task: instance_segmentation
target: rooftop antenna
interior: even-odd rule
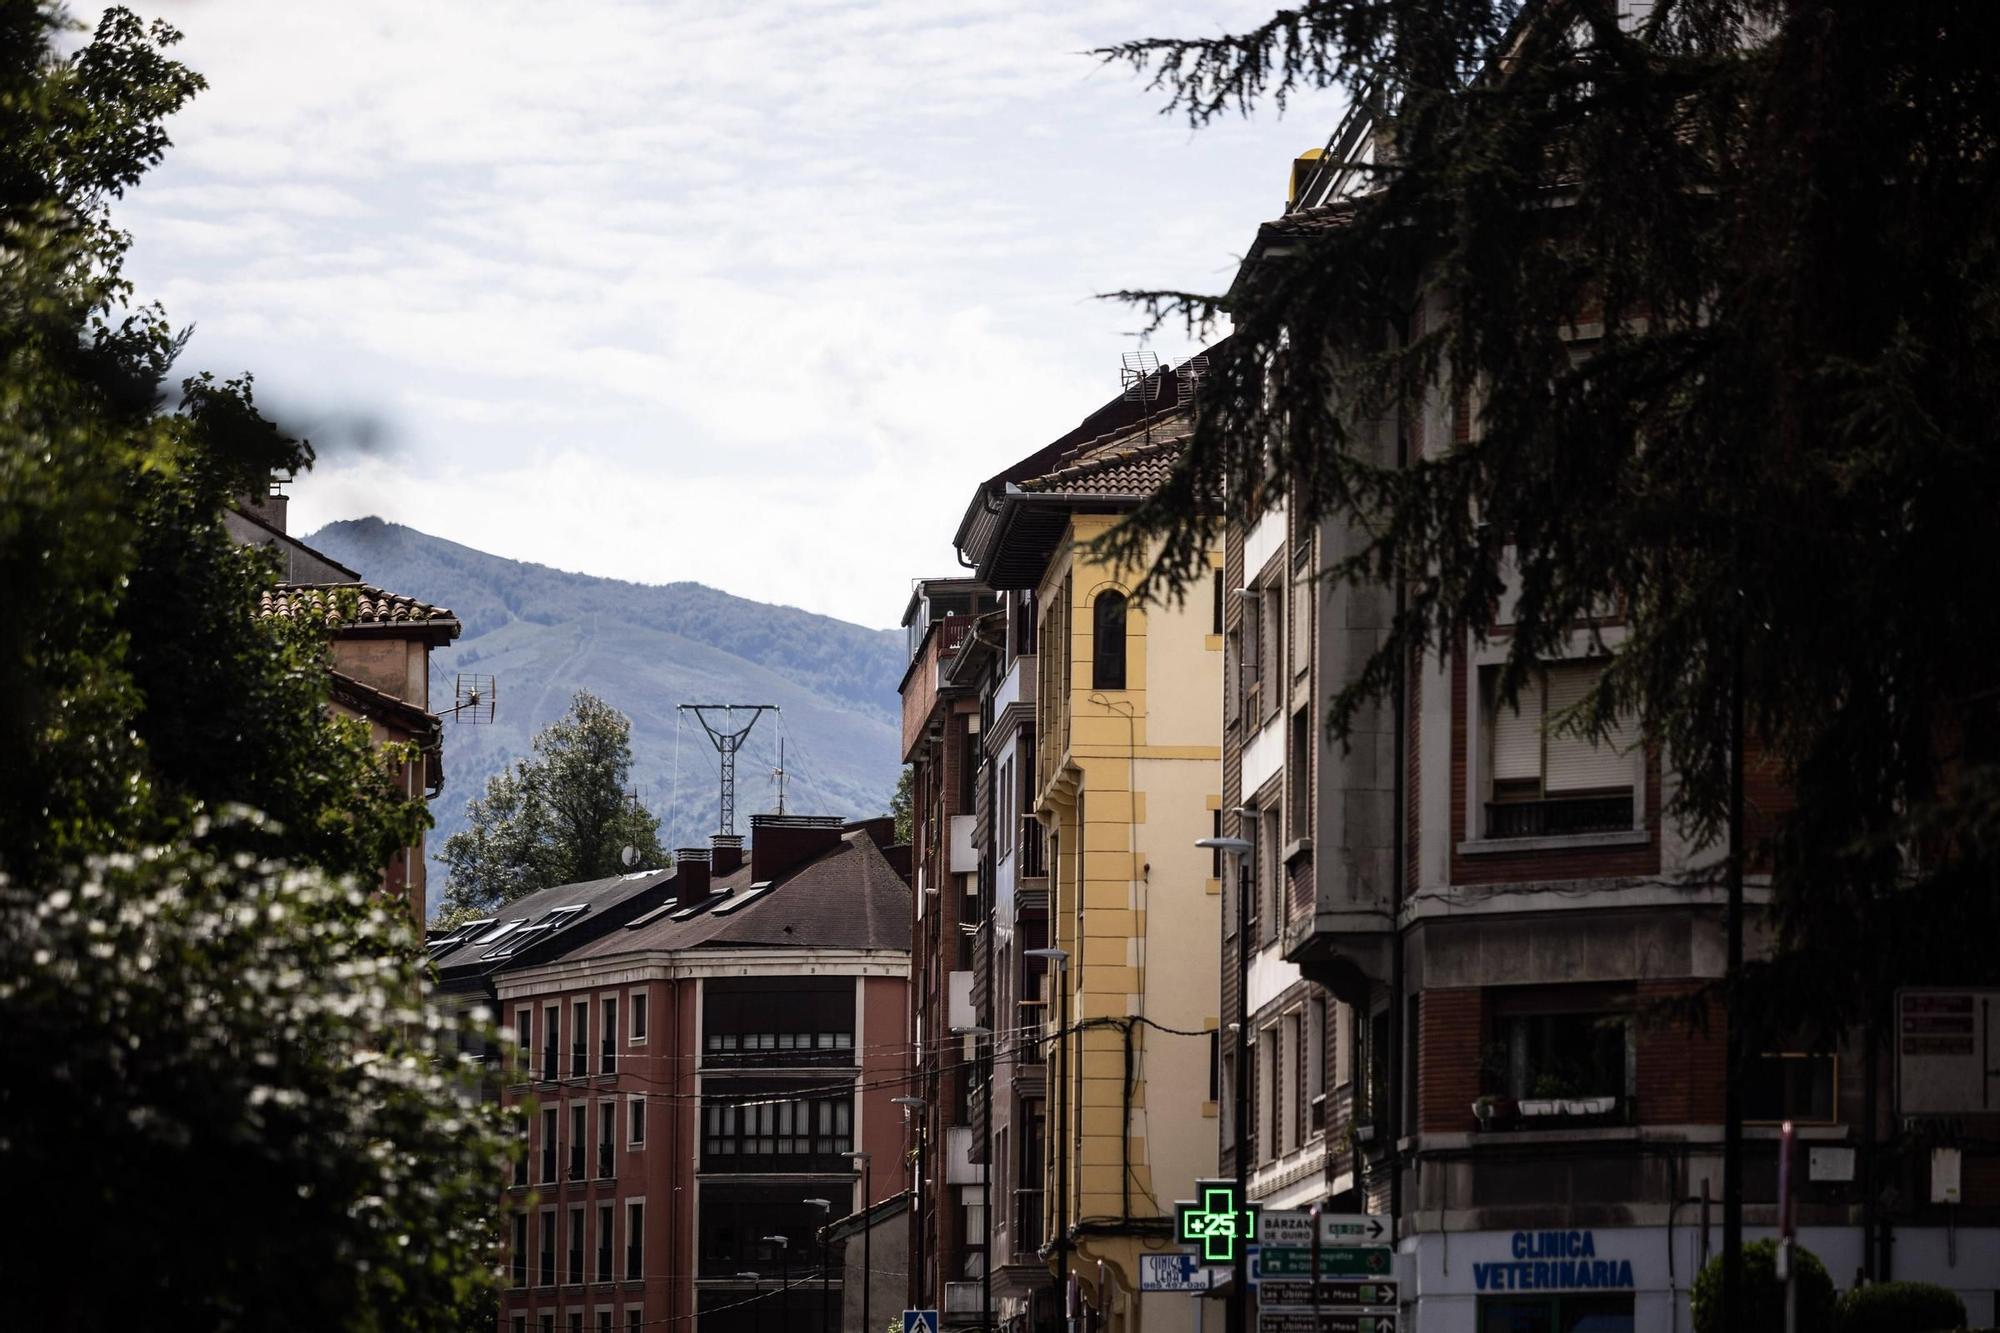
[[[720,754],[720,834],[733,835],[736,798],[735,764],[737,751],[763,712],[779,712],[777,705],[719,704],[682,704],[677,707],[681,713],[693,713]],[[749,712],[748,720],[737,727],[734,714],[739,711]],[[709,720],[710,713],[723,715],[720,727]]]
[[[785,795],[786,773],[784,756],[785,738],[781,734],[778,765],[772,772],[777,786],[777,812],[781,817],[785,811]]]
[[[1185,408],[1193,403],[1198,393],[1200,384],[1209,374],[1210,363],[1208,355],[1194,355],[1175,370],[1176,382],[1177,406]]]
[[[1121,353],[1121,372],[1122,396],[1125,400],[1149,404],[1157,401],[1161,394],[1161,380],[1159,374],[1159,359],[1156,353],[1143,350]],[[1151,406],[1144,410],[1142,417],[1147,443],[1151,444],[1150,431]]]
[[[490,724],[494,722],[497,700],[497,684],[494,676],[460,673],[454,679],[454,706],[441,715],[452,717],[454,721],[477,725]]]

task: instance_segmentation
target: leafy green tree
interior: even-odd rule
[[[632,763],[629,720],[594,695],[579,690],[565,716],[538,732],[532,742],[534,754],[489,780],[485,792],[467,803],[469,827],[445,841],[444,854],[449,870],[443,910],[452,917],[490,910],[541,888],[605,877],[636,868],[665,868],[671,861],[659,842],[659,819],[626,793]],[[621,854],[628,845],[636,853],[629,865]]]
[[[914,831],[913,812],[913,768],[907,765],[902,768],[890,805],[890,812],[894,822],[895,837],[899,843],[907,844],[912,840]]]
[[[1740,1328],[1760,1330],[1784,1329],[1784,1283],[1776,1276],[1776,1241],[1760,1240],[1743,1247],[1745,1300]],[[1832,1333],[1839,1324],[1836,1288],[1822,1261],[1811,1251],[1795,1244],[1793,1254],[1797,1333]],[[1727,1333],[1728,1325],[1723,1313],[1723,1258],[1718,1253],[1697,1274],[1690,1295],[1692,1325],[1696,1333]]]
[[[178,34],[113,7],[81,42],[52,4],[0,0],[0,587],[0,1063],[15,1073],[0,1091],[0,1169],[38,1200],[10,1261],[38,1278],[10,1312],[26,1328],[450,1328],[492,1282],[492,1203],[507,1153],[493,1116],[448,1096],[455,1036],[423,1007],[414,928],[368,892],[391,852],[411,841],[428,816],[393,780],[401,751],[372,751],[364,728],[328,714],[326,626],[259,620],[256,593],[276,576],[266,554],[235,546],[221,524],[227,501],[312,457],[257,411],[249,380],[186,379],[170,403],[161,388],[184,342],[157,308],[132,308],[110,206],[167,148],[162,122],[204,85],[167,53]]]

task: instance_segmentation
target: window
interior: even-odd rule
[[[1328,1038],[1328,1002],[1325,997],[1316,995],[1311,1000],[1308,1011],[1306,1067],[1308,1106],[1308,1132],[1316,1137],[1326,1130],[1328,1080],[1326,1049]]]
[[[600,1074],[611,1074],[616,1072],[616,1050],[618,1019],[618,1002],[616,996],[602,999],[602,1009],[600,1040],[601,1046],[599,1068]]]
[[[1266,1028],[1260,1036],[1262,1048],[1259,1062],[1266,1081],[1262,1103],[1265,1140],[1264,1156],[1266,1160],[1274,1160],[1285,1152],[1284,1135],[1288,1100],[1285,1085],[1280,1031],[1275,1025]]]
[[[570,1311],[567,1315],[567,1323],[568,1333],[584,1333],[583,1324],[583,1315],[581,1311]]]
[[[1789,1120],[1796,1123],[1823,1124],[1837,1123],[1837,1057],[1833,1055],[1786,1052],[1762,1054],[1751,1059],[1745,1090],[1745,1120],[1772,1123]]]
[[[538,1258],[538,1286],[548,1287],[555,1285],[555,1216],[553,1210],[543,1210],[540,1215],[540,1244]]]
[[[571,1284],[582,1284],[586,1278],[584,1267],[585,1247],[585,1214],[581,1205],[573,1205],[569,1210],[569,1240],[566,1259],[566,1281]]]
[[[822,1091],[793,1092],[784,1085],[769,1085],[721,1096],[711,1094],[704,1097],[703,1167],[710,1170],[837,1171],[846,1164],[840,1155],[852,1147],[852,1096],[831,1096]]]
[[[553,1108],[545,1108],[542,1115],[541,1165],[540,1183],[554,1183],[556,1179],[557,1161],[557,1111]]]
[[[531,1137],[533,1126],[532,1122],[524,1113],[519,1120],[520,1151],[514,1162],[513,1182],[516,1187],[524,1187],[529,1184],[530,1163],[533,1156]]]
[[[1223,858],[1221,849],[1218,847],[1211,850],[1210,877],[1219,880],[1223,877]],[[1212,810],[1212,827],[1211,836],[1218,839],[1223,836],[1222,830],[1223,820],[1221,809]]]
[[[577,1000],[573,1006],[571,1037],[571,1076],[580,1077],[588,1074],[588,1029],[589,1009],[588,1000]]]
[[[1260,629],[1263,641],[1260,645],[1259,658],[1261,666],[1261,711],[1253,720],[1260,723],[1279,713],[1285,701],[1284,642],[1284,591],[1278,579],[1260,588],[1259,596],[1262,606]]]
[[[643,1275],[643,1240],[644,1200],[629,1200],[626,1204],[626,1266],[625,1275],[627,1280],[639,1280]]]
[[[646,1100],[643,1094],[629,1098],[629,1114],[628,1147],[635,1149],[643,1148],[645,1142],[646,1126]]]
[[[610,1282],[614,1279],[613,1262],[613,1205],[607,1201],[597,1206],[597,1252],[595,1273],[598,1282]]]
[[[998,807],[994,816],[994,829],[997,857],[1002,860],[1011,855],[1014,841],[1013,790],[1014,760],[1011,755],[1001,764],[996,791]]]
[[[1517,1099],[1574,1101],[1579,1099],[1622,1098],[1628,1094],[1631,1062],[1631,1027],[1628,1014],[1596,1008],[1571,1011],[1507,1013],[1503,1007],[1498,1026],[1498,1058],[1504,1094]],[[1525,1003],[1534,1004],[1544,997],[1530,997]]]
[[[1107,590],[1098,594],[1093,603],[1093,654],[1092,687],[1099,690],[1122,690],[1126,688],[1126,626],[1127,600],[1122,592]]]
[[[1211,633],[1219,635],[1224,631],[1224,603],[1223,571],[1217,568],[1212,575],[1212,624]]]
[[[1628,720],[1615,728],[1603,741],[1551,731],[1551,727],[1594,688],[1604,666],[1594,662],[1549,663],[1523,686],[1513,708],[1498,702],[1498,668],[1487,669],[1483,686],[1489,735],[1487,750],[1489,797],[1486,808],[1487,838],[1558,836],[1631,829],[1634,821],[1633,766],[1638,732]]]
[[[596,1312],[596,1320],[595,1327],[598,1333],[613,1333],[613,1312],[609,1309],[601,1309]]]
[[[631,1034],[629,1040],[634,1044],[643,1044],[647,1038],[647,991],[637,990],[630,993]]]
[[[510,1260],[512,1287],[526,1288],[529,1250],[528,1227],[528,1216],[524,1213],[516,1213],[513,1218],[513,1242]]]
[[[627,1325],[628,1333],[640,1333],[643,1327],[643,1310],[639,1307],[627,1307]]]
[[[1478,1333],[1634,1333],[1634,1296],[1630,1294],[1568,1294],[1538,1296],[1481,1297],[1478,1306]]]
[[[1293,677],[1303,677],[1311,665],[1311,632],[1314,579],[1308,566],[1301,565],[1293,574],[1291,621],[1291,662]]]
[[[555,1315],[550,1312],[544,1312],[539,1315],[538,1325],[541,1333],[555,1333]]]
[[[822,1222],[820,1209],[804,1202],[803,1195],[809,1192],[831,1200],[833,1217],[845,1216],[850,1210],[852,1196],[849,1187],[814,1185],[810,1191],[799,1185],[704,1182],[698,1220],[698,1277],[729,1277],[746,1269],[775,1277],[787,1258],[776,1243],[765,1241],[766,1236],[790,1237],[789,1258],[795,1275],[804,1255],[812,1251],[811,1239]]]
[[[532,1007],[517,1008],[515,1025],[518,1057],[523,1078],[532,1071],[533,1043],[532,1039],[533,1019]]]
[[[1289,739],[1287,795],[1287,821],[1293,840],[1308,838],[1312,833],[1311,775],[1312,771],[1313,731],[1310,705],[1293,713]]]
[[[1239,640],[1240,676],[1243,710],[1250,726],[1254,727],[1261,718],[1263,619],[1262,597],[1254,591],[1243,598],[1238,633]]]
[[[1310,1094],[1306,1038],[1305,1015],[1295,1010],[1290,1016],[1288,1038],[1289,1082],[1292,1086],[1293,1123],[1290,1144],[1295,1148],[1303,1144],[1308,1137],[1309,1101]]]
[[[511,1333],[526,1333],[526,1316],[522,1314],[517,1314],[511,1317],[510,1325]]]
[[[559,1006],[551,1004],[544,1007],[543,1058],[540,1077],[545,1081],[555,1081],[560,1076],[559,1057],[559,1034],[560,1012]]]
[[[587,1174],[586,1152],[587,1148],[587,1107],[582,1101],[571,1104],[568,1176],[570,1180],[583,1180]]]
[[[615,1139],[616,1105],[614,1101],[607,1100],[599,1103],[599,1119],[597,1175],[601,1178],[609,1178],[614,1175],[613,1154]]]
[[[854,1061],[854,984],[851,978],[765,978],[719,978],[703,983],[704,1062],[713,1065],[852,1065]]]

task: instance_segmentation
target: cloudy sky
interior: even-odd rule
[[[181,369],[257,373],[260,398],[314,438],[323,460],[293,491],[296,529],[372,513],[507,556],[642,581],[692,580],[877,626],[895,622],[913,575],[953,570],[949,539],[975,481],[1052,438],[1117,390],[1120,352],[1135,348],[1136,315],[1091,296],[1124,285],[1221,288],[1259,221],[1279,211],[1290,156],[1325,139],[1337,109],[1327,96],[1193,134],[1127,71],[1101,68],[1079,52],[1125,35],[1237,30],[1271,8],[1237,0],[763,2],[351,0],[335,5],[235,0],[128,0],[184,29],[182,54],[212,85],[171,127],[176,148],[118,215],[138,239],[130,268],[142,294],[197,331]],[[1170,360],[1192,350],[1177,330],[1153,345]]]

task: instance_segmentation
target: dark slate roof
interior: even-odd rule
[[[682,920],[685,909],[670,904],[646,912],[624,929],[611,932],[560,954],[565,959],[597,958],[633,952],[782,947],[904,951],[910,950],[910,890],[865,830],[846,831],[837,845],[765,886],[752,882],[750,858],[737,870],[712,882],[710,896]]]
[[[404,595],[389,592],[364,582],[328,584],[281,584],[260,594],[259,615],[283,617],[323,612],[336,627],[355,630],[412,628],[443,632],[446,638],[456,637],[461,627],[452,612]],[[340,608],[346,592],[354,593],[352,618],[343,617]]]
[[[616,929],[663,898],[674,872],[655,869],[538,890],[490,912],[493,923],[455,944],[438,948],[452,933],[433,930],[428,936],[439,976],[445,982],[483,976],[506,967],[554,957],[603,932]],[[519,931],[530,929],[545,920],[556,923],[518,951],[493,958],[494,951],[504,949]],[[510,922],[523,923],[504,934],[497,933]],[[565,913],[564,909],[579,907],[584,911]]]

